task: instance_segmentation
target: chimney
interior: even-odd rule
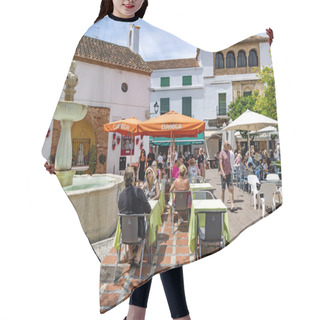
[[[139,54],[139,31],[140,27],[136,26],[133,24],[134,25],[130,25],[130,28],[128,40],[128,46],[134,53]]]

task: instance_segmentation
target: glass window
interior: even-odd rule
[[[188,85],[192,85],[192,76],[183,76],[182,78],[182,82],[183,86]]]
[[[226,67],[229,68],[235,68],[235,57],[233,52],[228,52],[226,58]]]
[[[252,95],[252,91],[245,91],[243,94],[244,97],[247,97]]]
[[[258,58],[257,54],[255,50],[250,50],[249,55],[249,65],[250,67],[257,66],[258,66]]]
[[[161,115],[170,111],[170,99],[168,98],[160,98],[160,115]]]
[[[241,51],[238,52],[237,63],[237,67],[246,67],[247,65],[246,56],[245,52],[241,50]]]
[[[190,97],[183,97],[182,100],[182,114],[187,116],[192,117],[192,98]]]
[[[170,77],[161,77],[161,82],[160,86],[162,87],[166,87],[170,86]]]
[[[218,69],[223,69],[224,67],[224,58],[222,53],[217,53],[215,56],[215,68]]]

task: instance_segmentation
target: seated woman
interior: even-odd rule
[[[199,172],[197,166],[195,164],[195,160],[193,157],[190,161],[188,171],[188,177],[189,179],[196,178],[199,174]]]
[[[146,213],[150,213],[151,209],[150,205],[143,191],[139,188],[134,186],[134,172],[131,167],[127,167],[124,174],[125,189],[121,192],[119,196],[118,207],[120,213],[129,214]],[[128,253],[129,263],[134,265],[139,266],[141,254],[142,246],[140,245],[134,257],[133,246],[129,244],[128,249]],[[145,236],[145,231],[144,218],[139,216],[138,221],[138,237],[143,239]]]
[[[189,180],[187,177],[187,170],[185,166],[183,165],[182,164],[179,168],[179,174],[178,178],[174,181],[171,187],[169,192],[178,191],[189,191],[190,187]],[[192,198],[190,193],[188,193],[188,208],[191,208],[191,204]],[[178,220],[181,224],[183,221],[182,217],[180,217],[180,212],[178,212]]]
[[[265,156],[263,159],[262,170],[263,168],[263,174],[262,179],[265,180],[267,175],[268,175],[269,171],[268,165],[267,163],[267,159]]]
[[[159,182],[156,178],[154,172],[154,170],[150,167],[148,167],[146,171],[146,181],[142,187],[141,189],[143,190],[148,201],[149,200],[158,200],[160,196],[160,193]]]
[[[155,162],[154,160],[152,163],[152,168],[154,172],[155,176],[158,181],[161,181],[162,177],[161,170],[160,170],[162,167],[162,162],[161,164],[157,164],[156,160]]]

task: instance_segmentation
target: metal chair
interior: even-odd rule
[[[213,194],[213,193],[208,190],[200,190],[192,192],[192,198],[196,200],[205,199],[215,199],[214,195]]]
[[[142,248],[140,262],[140,268],[139,281],[141,281],[141,275],[142,271],[143,259],[145,244],[145,238],[147,234],[148,230],[148,219],[145,218],[150,215],[145,213],[130,213],[122,214],[118,214],[121,220],[121,233],[119,246],[116,264],[115,268],[113,281],[115,281],[117,267],[120,259],[121,253],[121,248],[122,244],[133,245],[142,245]],[[143,238],[138,237],[138,218],[144,218],[145,232],[145,237]]]
[[[258,194],[257,183],[260,184],[260,182],[257,176],[255,175],[248,175],[248,183],[250,186],[250,196],[251,194],[253,195],[254,209],[256,209],[256,200],[257,194]],[[250,198],[250,207],[251,205],[251,196]]]
[[[207,242],[211,243],[218,242],[223,249],[225,247],[225,243],[223,223],[223,215],[225,211],[202,211],[200,212],[196,212],[197,218],[197,233],[198,243],[195,244],[199,247],[199,255],[201,260],[201,242]],[[200,213],[205,215],[205,226],[200,228],[199,218]],[[197,251],[197,246],[195,250]]]
[[[244,194],[245,184],[246,183],[248,183],[248,178],[247,178],[249,174],[248,170],[243,170],[242,174],[241,172],[240,185],[240,189],[242,184],[242,188]],[[248,192],[249,190],[249,185],[248,187]]]
[[[262,217],[264,217],[265,213],[265,207],[267,206],[271,206],[272,210],[273,211],[274,211],[276,207],[275,200],[275,195],[278,191],[277,190],[276,184],[272,183],[266,183],[261,185],[260,189],[257,194],[258,200],[258,205],[260,208],[260,201],[262,204]],[[263,196],[263,197],[260,196],[264,195]]]
[[[172,194],[173,194],[171,208],[171,217],[172,227],[172,231],[173,233],[174,225],[174,213],[175,211],[179,212],[183,212],[187,211],[188,215],[188,225],[189,223],[190,217],[190,213],[188,207],[188,194],[191,192],[189,191],[173,191]]]

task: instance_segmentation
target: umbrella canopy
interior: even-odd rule
[[[255,112],[248,110],[246,110],[243,114],[236,119],[230,124],[225,128],[223,130],[227,131],[232,130],[238,130],[257,131],[269,126],[277,125],[278,122],[275,120]]]
[[[119,133],[123,135],[127,135],[129,132],[131,136],[141,135],[138,131],[139,124],[143,122],[134,117],[129,117],[131,118],[121,120],[114,122],[104,124],[104,131],[107,132],[115,132]]]
[[[150,119],[139,124],[139,134],[152,136],[153,137],[196,137],[198,133],[203,132],[205,128],[205,124],[203,121],[192,118],[178,113],[171,110],[170,112],[154,118]]]

